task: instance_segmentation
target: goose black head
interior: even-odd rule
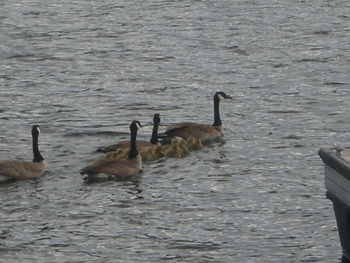
[[[133,132],[131,131],[136,131],[142,127],[141,123],[138,121],[134,120],[134,122],[133,120],[130,126],[130,131]]]
[[[38,125],[33,125],[32,128],[32,135],[39,135],[40,131],[40,126]]]
[[[220,100],[223,99],[232,99],[232,97],[228,95],[224,92],[220,91],[221,92],[216,92],[214,96],[216,98]]]
[[[155,123],[159,124],[161,120],[160,118],[160,114],[156,113],[155,115],[154,113],[153,123]]]

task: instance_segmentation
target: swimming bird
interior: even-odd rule
[[[139,152],[142,158],[143,163],[144,162],[153,161],[163,157],[160,144],[155,146],[147,148],[142,148]],[[109,152],[105,154],[105,158],[110,159],[114,159],[118,160],[127,158],[129,153],[129,149],[127,148],[119,148],[115,151]]]
[[[194,137],[190,137],[185,140],[185,141],[187,148],[188,146],[189,151],[196,151],[200,150],[204,147],[201,140]]]
[[[160,118],[160,114],[156,113],[153,118],[153,128],[152,135],[150,141],[138,140],[137,139],[136,145],[137,143],[137,148],[140,152],[142,156],[142,153],[148,151],[149,149],[159,145],[158,138],[158,128],[161,120]],[[98,148],[97,151],[100,152],[106,153],[110,152],[114,152],[118,150],[121,152],[123,152],[119,150],[123,149],[128,150],[130,146],[130,142],[128,141],[122,141],[116,144],[104,147]]]
[[[79,171],[82,175],[87,174],[89,179],[110,178],[127,179],[138,173],[140,171],[142,163],[141,157],[138,151],[136,142],[137,132],[141,125],[139,121],[133,120],[130,126],[130,148],[127,159],[119,160],[105,158],[101,158],[94,161]]]
[[[160,151],[162,157],[169,158],[179,158],[183,157],[190,152],[189,148],[187,147],[185,139],[178,137],[176,137],[172,139],[170,143],[162,145],[161,144]]]
[[[201,141],[192,137],[185,139],[178,137],[174,137],[170,143],[164,144],[157,147],[149,148],[143,151],[139,151],[143,162],[147,162],[157,160],[163,158],[178,158],[183,157],[189,153],[190,151],[194,151],[199,150],[203,148]],[[129,149],[121,148],[115,151],[106,153],[103,158],[119,160],[122,159],[126,159],[128,155]]]
[[[176,137],[188,138],[193,137],[198,140],[205,142],[219,137],[223,135],[223,128],[222,123],[220,117],[219,108],[219,104],[222,99],[232,99],[231,97],[220,91],[221,92],[216,92],[213,98],[214,104],[214,121],[212,125],[208,125],[191,122],[184,122],[171,125],[167,128],[165,132],[166,136],[171,138]]]
[[[16,160],[8,160],[0,161],[0,181],[15,180],[36,178],[42,176],[45,172],[47,167],[46,162],[40,152],[38,146],[38,139],[40,131],[39,125],[33,125],[31,133],[32,135],[32,143],[33,155],[34,157],[32,162],[28,161]]]

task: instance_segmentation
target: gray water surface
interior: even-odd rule
[[[349,147],[350,82],[349,78],[350,4],[347,0],[326,1],[213,1],[195,0],[173,1],[39,1],[16,0],[0,2],[0,159],[32,159],[30,125],[41,125],[40,148],[50,167],[43,178],[0,185],[0,262],[199,262],[339,262],[341,251],[331,202],[325,198],[323,165],[317,154],[318,148],[336,143]],[[233,101],[221,103],[221,114],[225,129],[224,141],[190,154],[186,158],[162,160],[144,165],[142,174],[133,181],[87,184],[77,171],[99,155],[93,152],[99,146],[111,144],[128,137],[129,123],[135,118],[146,124],[151,123],[153,114],[160,112],[163,126],[182,121],[196,121],[210,124],[213,120],[212,96],[219,89],[234,97]],[[139,132],[139,138],[150,138],[150,125]]]

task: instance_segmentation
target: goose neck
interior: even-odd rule
[[[214,96],[214,122],[212,126],[221,126],[222,124],[220,117],[219,107],[220,99],[219,100],[218,96]]]
[[[34,134],[33,137],[32,144],[33,142],[33,155],[34,157],[33,162],[40,162],[44,160],[44,159],[41,154],[39,150],[38,143],[38,135]]]
[[[152,144],[157,144],[158,142],[158,128],[159,124],[158,123],[154,123],[153,130],[152,129],[152,134],[150,142]]]
[[[137,130],[133,130],[131,133],[130,144],[130,149],[129,153],[128,158],[131,159],[137,156],[138,154],[137,146],[136,142]]]

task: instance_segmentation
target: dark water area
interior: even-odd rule
[[[0,2],[0,159],[32,159],[30,125],[41,125],[40,148],[49,165],[48,171],[43,178],[0,185],[0,262],[313,262],[340,262],[341,251],[331,202],[325,198],[323,167],[317,152],[320,147],[334,145],[349,146],[350,81],[349,77],[350,3],[344,0],[328,1],[190,1],[34,1],[15,0]],[[162,127],[181,121],[196,121],[210,124],[213,120],[212,95],[221,89],[234,98],[221,104],[221,116],[225,129],[224,141],[191,153],[184,158],[175,158],[144,164],[142,174],[132,181],[117,181],[86,184],[78,171],[90,161],[99,156],[94,149],[128,138],[129,124],[133,118],[150,125],[154,113],[161,113]],[[139,138],[150,138],[151,125],[139,131]]]

